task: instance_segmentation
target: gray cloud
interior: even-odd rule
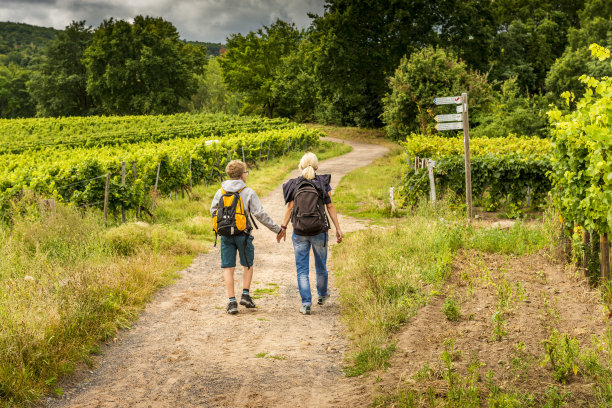
[[[105,19],[112,17],[128,20],[139,14],[163,17],[174,24],[183,39],[216,42],[224,42],[227,36],[234,33],[246,33],[274,22],[277,18],[294,23],[300,28],[307,27],[310,23],[307,13],[323,14],[323,0],[105,0],[0,0],[0,21],[12,21],[62,29],[74,20],[86,20],[87,24],[96,27]]]

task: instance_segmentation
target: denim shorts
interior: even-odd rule
[[[254,256],[253,236],[244,234],[240,235],[228,236],[221,236],[220,244],[221,260],[221,268],[230,268],[236,266],[236,251],[238,251],[241,266],[247,266],[247,260],[249,268],[253,266]]]

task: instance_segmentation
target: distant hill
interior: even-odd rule
[[[223,44],[219,43],[212,43],[196,41],[186,41],[189,43],[193,44],[202,45],[206,47],[207,51],[207,56],[212,56],[216,57],[220,55],[222,52],[221,50],[225,50],[225,48]]]
[[[0,22],[0,63],[7,65],[12,62],[25,67],[36,61],[42,50],[46,45],[54,39],[58,30],[51,28],[41,27],[22,23],[4,22]]]

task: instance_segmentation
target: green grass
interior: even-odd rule
[[[394,147],[383,157],[378,159],[369,165],[355,170],[344,176],[334,194],[334,204],[341,213],[360,218],[367,218],[377,220],[405,215],[407,211],[399,209],[392,215],[389,191],[391,187],[397,186],[401,176],[401,151],[398,147]]]
[[[385,229],[367,229],[348,234],[343,243],[333,248],[333,267],[337,276],[336,283],[339,289],[343,317],[346,323],[353,348],[347,372],[351,376],[386,367],[393,346],[392,335],[427,301],[428,297],[441,289],[450,273],[450,265],[458,248],[472,248],[487,252],[521,255],[536,252],[550,246],[544,226],[540,224],[529,226],[518,223],[510,230],[488,230],[476,229],[457,216],[444,201],[432,206],[423,200],[414,210]],[[457,311],[448,306],[448,312],[454,319],[460,311],[456,303]]]
[[[70,373],[80,361],[88,363],[90,354],[99,352],[99,342],[111,339],[119,328],[129,327],[145,304],[158,289],[172,282],[177,276],[176,272],[189,265],[197,253],[206,251],[213,237],[209,207],[213,196],[221,182],[211,186],[195,185],[192,199],[158,198],[155,213],[155,222],[136,222],[133,214],[128,214],[128,223],[104,228],[99,211],[83,211],[58,205],[56,214],[41,215],[37,197],[27,194],[13,206],[12,226],[0,226],[0,407],[25,406],[48,393],[61,392],[56,385],[61,378]],[[302,152],[291,152],[285,157],[262,163],[258,169],[251,169],[248,183],[261,197],[279,185],[298,164]],[[323,143],[314,150],[321,160],[348,152],[352,148],[346,144]],[[271,286],[263,290],[278,293],[278,287]]]

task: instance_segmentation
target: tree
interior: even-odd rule
[[[547,108],[546,99],[542,96],[527,97],[522,95],[515,77],[502,83],[500,92],[494,92],[491,98],[495,101],[490,104],[490,112],[480,116],[480,124],[471,130],[470,134],[476,137],[505,137],[512,133],[521,136],[538,136],[542,137],[546,135],[547,123],[545,112]]]
[[[196,75],[198,85],[196,93],[192,95],[188,105],[188,110],[194,110],[214,113],[219,112],[238,114],[240,108],[236,102],[237,95],[228,91],[222,77],[220,64],[218,58],[210,59],[202,75]]]
[[[26,83],[30,75],[29,71],[20,67],[15,64],[11,63],[8,67],[0,65],[0,117],[5,118],[14,118],[31,117],[35,115],[35,106],[26,87]]]
[[[562,93],[566,91],[572,92],[576,98],[582,97],[584,90],[584,85],[579,78],[584,74],[594,77],[612,76],[612,68],[608,62],[590,58],[589,46],[593,43],[598,43],[608,47],[612,46],[612,0],[589,0],[585,5],[584,9],[580,12],[580,28],[570,28],[568,35],[568,45],[563,54],[552,66],[547,74],[546,81],[546,88],[556,99],[560,98]]]
[[[269,117],[273,117],[277,102],[274,98],[272,89],[278,69],[281,63],[281,59],[296,50],[301,37],[300,33],[293,23],[289,24],[281,20],[278,20],[270,26],[265,26],[255,32],[251,31],[245,36],[238,34],[231,35],[227,40],[227,52],[220,57],[223,78],[229,90],[243,93],[245,97],[246,108],[256,112],[262,112]]]
[[[85,115],[89,114],[92,107],[92,102],[87,92],[87,72],[82,60],[85,51],[92,42],[92,27],[86,27],[84,21],[74,21],[63,31],[58,32],[55,39],[44,52],[43,61],[39,69],[28,84],[28,89],[36,103],[37,115],[42,116],[64,116]]]
[[[491,90],[485,76],[469,70],[466,64],[454,56],[439,48],[427,47],[402,59],[393,77],[389,79],[390,93],[383,98],[384,111],[381,117],[386,126],[388,136],[393,139],[401,139],[411,132],[420,131],[425,134],[434,132],[436,109],[432,102],[436,96],[458,95],[463,92],[468,92],[470,108],[478,112],[487,111]]]
[[[206,63],[205,49],[200,46],[188,44],[180,40],[176,27],[161,18],[145,17],[138,15],[132,24],[123,20],[107,19],[95,30],[91,46],[85,51],[84,62],[88,72],[87,91],[105,114],[163,114],[172,113],[182,110],[181,99],[188,99],[195,91],[196,81],[194,75],[201,72]]]

